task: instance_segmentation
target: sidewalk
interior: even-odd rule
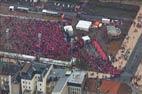
[[[138,88],[140,88],[138,89],[142,91],[142,60],[141,63],[140,63],[138,68],[135,74],[133,80],[132,78],[132,83]]]
[[[141,29],[142,28],[137,28],[135,24],[133,23],[130,28],[128,34],[125,38],[122,44],[120,49],[116,55],[115,59],[117,60],[113,63],[114,68],[115,67],[118,67],[116,68],[122,70],[124,68],[127,63],[127,61],[128,61],[131,54],[134,49],[137,42],[141,34],[142,34]],[[142,13],[142,6],[137,14],[136,18],[135,19],[135,23],[138,23],[138,20],[137,19],[140,13]]]

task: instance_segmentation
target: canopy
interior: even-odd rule
[[[89,31],[89,29],[92,24],[92,22],[88,21],[80,20],[76,26],[76,29],[84,30],[85,31]]]
[[[88,36],[84,36],[81,38],[85,41],[89,41],[90,39],[90,37]]]

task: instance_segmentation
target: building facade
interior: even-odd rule
[[[16,64],[10,64],[5,62],[1,62],[0,60],[0,94],[14,94],[13,91],[14,87],[15,88],[14,84],[16,84],[13,82],[16,82],[15,76],[16,76],[18,71],[20,70],[20,66]],[[15,89],[16,94],[19,94],[20,90],[19,89]],[[19,88],[18,86],[17,88]]]
[[[46,85],[47,78],[49,74],[53,67],[53,65],[40,64],[38,63],[36,64],[31,65],[33,64],[27,64],[21,73],[21,75],[23,75],[21,78],[21,84],[22,94],[46,94],[46,87],[47,83]]]

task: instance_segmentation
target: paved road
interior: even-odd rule
[[[135,48],[134,49],[129,59],[127,64],[126,65],[124,69],[124,72],[119,76],[121,77],[114,79],[128,84],[132,87],[132,90],[133,88],[133,94],[140,94],[138,90],[137,89],[133,87],[132,86],[131,83],[131,79],[134,75],[137,70],[137,69],[142,58],[142,42],[141,44],[142,40],[142,34],[138,41]]]
[[[109,2],[120,3],[124,4],[137,5],[142,5],[142,4],[141,0],[100,0],[98,1],[105,2]]]

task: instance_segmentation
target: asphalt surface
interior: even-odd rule
[[[113,79],[115,80],[123,82],[128,84],[132,87],[133,93],[131,94],[140,94],[138,90],[134,87],[131,85],[131,82],[132,78],[136,72],[140,62],[142,59],[142,42],[141,44],[142,40],[142,34],[138,41],[129,59],[127,64],[126,65],[125,69],[124,67],[124,71],[120,76],[120,77]]]

